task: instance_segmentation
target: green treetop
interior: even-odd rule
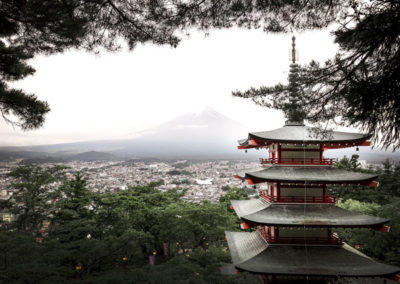
[[[288,79],[288,84],[286,85],[279,84],[273,87],[262,87],[259,89],[252,88],[244,92],[236,91],[232,93],[235,96],[246,98],[252,98],[256,103],[278,109],[283,111],[287,120],[286,124],[302,124],[306,116],[303,107],[303,93],[300,87],[300,74],[299,76],[300,69],[296,61],[295,37],[292,37],[292,46],[291,55],[292,65],[291,63]],[[266,97],[265,94],[271,95]]]
[[[290,66],[290,70],[288,80],[287,92],[288,98],[288,103],[284,107],[285,114],[289,121],[289,122],[302,123],[305,117],[304,113],[301,109],[301,104],[300,106],[301,98],[301,94],[299,86],[299,67],[296,62],[296,53],[295,42],[295,38],[293,35],[292,40],[292,46],[291,55],[292,63]]]

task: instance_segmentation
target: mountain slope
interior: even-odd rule
[[[108,152],[115,156],[108,156],[100,155],[102,159],[112,159],[115,157],[124,159],[135,158],[185,158],[206,159],[215,158],[219,159],[224,158],[247,158],[251,155],[244,155],[243,151],[237,150],[237,140],[247,136],[247,129],[240,124],[210,108],[207,108],[198,113],[188,113],[175,118],[154,128],[131,134],[131,138],[121,140],[93,141],[24,147],[12,147],[4,148],[5,152],[21,150],[28,150],[39,154],[34,156],[34,158],[60,157],[70,160],[73,155],[85,152],[89,152],[73,158],[86,160],[100,157],[94,152]]]
[[[237,140],[247,136],[247,131],[245,127],[238,123],[212,109],[208,108],[199,113],[190,113],[180,116],[157,127],[134,134],[138,138],[126,141],[124,149],[115,152],[125,152],[141,156],[182,157],[198,157],[203,156],[209,158],[221,158],[225,155],[228,155],[230,159],[232,155],[237,156],[241,154],[237,149]]]

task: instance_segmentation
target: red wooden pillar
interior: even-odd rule
[[[260,277],[262,281],[262,283],[267,284],[277,283],[277,280],[275,275],[269,275],[263,274],[265,275],[261,275]]]
[[[323,158],[323,147],[321,143],[320,145],[320,164],[322,164]]]
[[[276,184],[277,190],[277,201],[281,200],[280,199],[280,183],[278,183]]]
[[[277,151],[278,158],[277,156],[278,160],[278,163],[281,163],[281,146],[282,145],[278,144],[278,153]]]

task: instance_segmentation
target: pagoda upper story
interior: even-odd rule
[[[303,149],[312,150],[316,152],[331,149],[343,148],[357,146],[370,146],[370,142],[368,140],[372,135],[364,134],[324,130],[306,126],[302,123],[290,123],[286,122],[285,126],[274,130],[259,132],[250,132],[247,139],[239,140],[239,149],[245,149],[266,147],[273,152],[280,150],[276,147],[281,145],[282,149]]]
[[[280,128],[272,130],[259,132],[250,132],[246,139],[239,140],[239,149],[264,148],[269,149],[269,157],[260,159],[262,165],[302,165],[333,166],[333,159],[327,159],[323,157],[324,150],[352,147],[365,146],[370,146],[368,139],[372,136],[368,134],[352,133],[328,130],[311,127],[305,125],[306,114],[302,109],[301,104],[302,96],[298,81],[298,76],[299,69],[296,63],[295,40],[293,36],[292,49],[292,64],[290,65],[289,82],[287,88],[287,97],[282,99],[281,105],[283,105],[284,113],[287,119],[284,126]]]

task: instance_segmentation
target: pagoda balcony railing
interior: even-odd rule
[[[268,243],[279,244],[321,244],[338,245],[342,245],[343,243],[343,239],[338,237],[325,238],[309,237],[281,237],[275,238],[268,236],[267,237],[267,238],[264,237]]]
[[[307,237],[279,237],[277,238],[272,236],[268,234],[264,228],[258,228],[258,231],[268,243],[277,244],[323,244],[338,245],[342,245],[344,241],[343,239],[339,237],[336,233],[331,233],[329,238]]]
[[[329,166],[334,164],[335,159],[329,159],[325,158],[321,159],[307,158],[280,158],[282,159],[274,158],[260,158],[261,165],[262,164],[274,164],[295,165],[324,165]]]
[[[260,196],[264,199],[270,202],[283,203],[336,203],[336,198],[327,195],[323,196],[282,196],[276,197],[278,196],[272,196],[261,193],[260,192]]]

